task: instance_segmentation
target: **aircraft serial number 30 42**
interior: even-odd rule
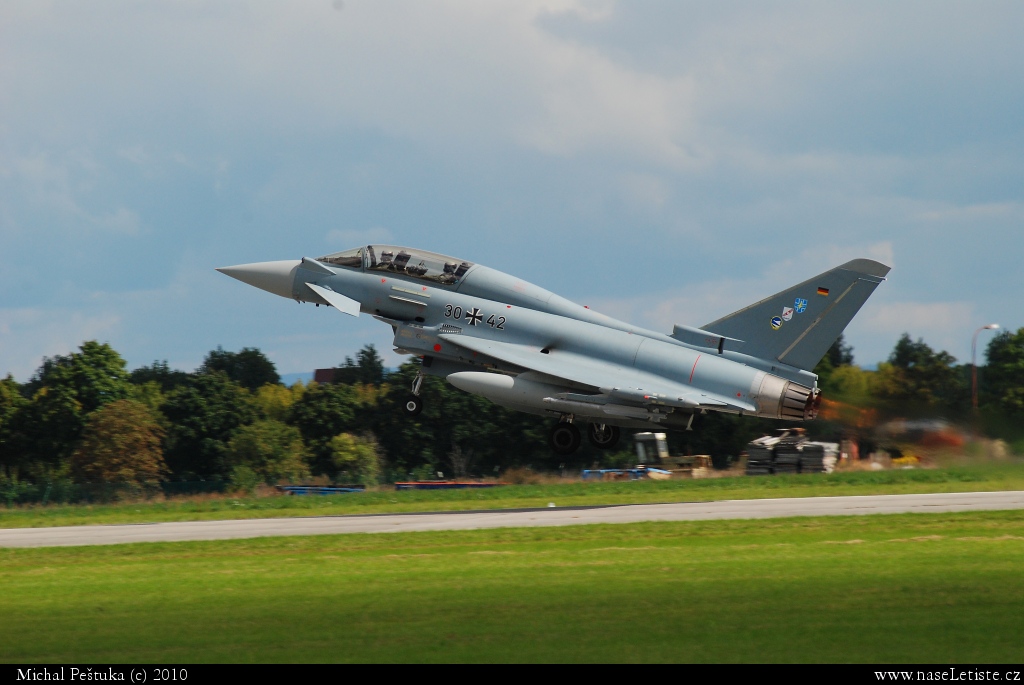
[[[484,315],[479,308],[475,307],[465,312],[465,320],[471,325],[475,326],[481,323]],[[453,318],[458,320],[463,318],[463,310],[461,306],[446,303],[444,313],[445,318]],[[504,330],[504,325],[507,320],[504,316],[495,317],[492,313],[484,323],[489,326],[500,330]]]
[[[421,412],[420,388],[424,374],[445,378],[456,387],[516,410],[555,417],[549,441],[556,453],[570,455],[582,442],[578,424],[587,424],[591,443],[605,449],[618,443],[621,428],[689,429],[696,413],[715,411],[797,421],[815,419],[821,398],[812,370],[889,272],[889,267],[873,260],[856,259],[698,328],[676,325],[670,335],[648,330],[607,317],[534,285],[485,266],[426,251],[387,245],[369,245],[317,258],[257,263],[217,269],[243,282],[289,299],[331,306],[348,315],[369,314],[394,328],[396,352],[422,357],[422,366],[404,408],[411,417]],[[515,327],[506,331],[505,325],[514,310]]]

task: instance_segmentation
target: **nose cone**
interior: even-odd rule
[[[245,283],[283,297],[294,298],[293,287],[296,268],[301,264],[301,260],[284,260],[278,261],[255,263],[219,268],[215,270]]]

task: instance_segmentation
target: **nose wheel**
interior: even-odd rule
[[[594,423],[589,425],[588,436],[592,445],[598,448],[607,450],[613,448],[618,444],[620,437],[620,427]]]
[[[571,423],[563,422],[555,425],[552,430],[549,436],[549,445],[555,453],[561,456],[567,456],[573,453],[579,448],[581,441],[581,435],[579,429]]]
[[[423,409],[423,403],[421,398],[414,396],[409,396],[404,402],[402,406],[402,410],[405,415],[409,417],[414,417],[419,415]]]
[[[419,395],[422,387],[423,379],[423,375],[421,371],[415,378],[412,384],[412,393],[404,402],[402,406],[403,413],[409,417],[414,417],[419,415],[423,409],[423,402]]]

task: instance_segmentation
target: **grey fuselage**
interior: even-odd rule
[[[276,267],[281,276],[272,289],[263,282],[251,284],[299,301],[331,305],[309,285],[332,291],[358,303],[359,310],[393,326],[397,351],[422,357],[424,373],[450,378],[452,384],[508,407],[532,413],[578,417],[582,420],[631,427],[648,427],[652,421],[668,428],[685,428],[702,398],[709,398],[715,410],[797,420],[811,417],[784,411],[781,405],[790,386],[809,391],[815,387],[817,377],[809,372],[713,346],[700,347],[605,316],[525,281],[481,265],[473,265],[454,283],[446,284],[392,271],[356,266],[327,265],[317,260],[265,263]],[[691,389],[696,400],[676,401],[643,395],[642,382],[628,387],[620,381],[631,373],[660,378]],[[567,380],[549,369],[560,358],[601,362],[601,367],[584,382]],[[514,345],[520,357],[492,356],[458,344],[469,339]],[[499,371],[512,379],[483,378],[470,372]],[[609,370],[607,385],[600,383],[601,368]]]

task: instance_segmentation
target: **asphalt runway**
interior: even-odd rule
[[[904,513],[921,513],[1024,509],[1024,491],[764,499],[574,508],[560,508],[340,516],[150,523],[146,524],[72,526],[67,527],[0,529],[0,547],[40,547],[231,539],[277,536],[426,531],[628,523],[648,521],[683,521],[725,519],[749,519],[806,516],[835,516]]]

